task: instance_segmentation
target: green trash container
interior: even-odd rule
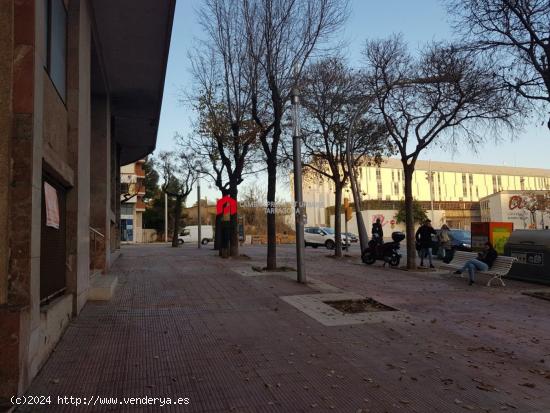
[[[508,275],[509,278],[545,284],[550,284],[550,230],[514,230],[504,247],[505,255],[517,258]]]

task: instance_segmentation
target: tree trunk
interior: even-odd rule
[[[416,269],[416,245],[415,240],[414,217],[412,185],[412,181],[414,170],[414,164],[412,165],[407,164],[406,160],[402,160],[404,173],[405,187],[405,215],[406,231],[407,253],[407,269]]]
[[[239,243],[238,220],[238,209],[236,214],[231,217],[231,230],[230,249],[230,253],[231,257],[235,258],[239,257]],[[230,189],[230,196],[237,202],[238,190],[236,186],[232,186]]]
[[[179,245],[178,238],[179,232],[179,228],[181,213],[181,209],[182,197],[180,196],[176,196],[175,204],[174,209],[173,230],[172,243],[172,247],[178,247]]]
[[[215,224],[214,245],[214,250],[216,250],[220,251],[220,256],[221,254],[221,242],[222,234],[221,230],[222,220],[222,215],[220,214],[221,215],[216,215]]]
[[[334,255],[337,257],[342,257],[342,249],[341,218],[342,192],[342,188],[341,184],[335,182],[335,217],[334,221],[335,239],[335,251]]]
[[[274,270],[277,268],[276,257],[276,221],[275,206],[276,184],[276,164],[274,160],[268,162],[268,180],[266,217],[267,223],[267,270]]]

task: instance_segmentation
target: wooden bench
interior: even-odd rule
[[[517,259],[513,257],[503,256],[498,256],[491,268],[486,271],[482,271],[476,270],[476,273],[488,275],[493,277],[487,282],[487,286],[490,286],[493,280],[498,279],[504,287],[505,285],[502,277],[507,275],[513,264]],[[450,263],[441,265],[441,266],[456,270],[461,269],[468,260],[477,258],[478,254],[474,252],[455,251],[454,257]]]

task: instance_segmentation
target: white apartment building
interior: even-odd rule
[[[413,178],[413,194],[416,200],[423,202],[433,201],[437,204],[434,208],[440,210],[447,208],[471,208],[473,202],[479,211],[479,199],[501,191],[512,190],[550,190],[550,169],[544,169],[456,163],[418,160]],[[379,166],[363,166],[359,168],[359,186],[364,201],[399,201],[404,199],[404,178],[401,161],[397,159],[388,158]],[[324,209],[334,206],[334,189],[331,181],[311,177],[304,179],[303,188],[304,200],[306,204],[308,225],[330,225],[330,220]],[[428,177],[431,172],[434,181],[431,187]],[[460,226],[469,227],[467,218]],[[343,196],[351,196],[350,192],[345,190]]]
[[[146,161],[143,159],[133,163],[120,167],[120,184],[121,182],[120,199],[121,203],[120,208],[120,220],[121,242],[143,242],[142,217],[145,207],[143,199],[145,193],[143,163]]]

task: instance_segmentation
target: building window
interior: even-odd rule
[[[66,73],[67,51],[67,12],[63,0],[46,0],[46,5],[47,9],[46,13],[47,17],[46,28],[46,48],[47,52],[46,65],[46,69],[55,87],[64,103],[66,99]]]
[[[502,181],[501,176],[499,176],[497,177],[498,187],[498,191],[501,191],[502,189]]]
[[[133,215],[133,204],[121,204],[120,214],[123,215]]]
[[[383,199],[383,192],[381,177],[381,172],[380,168],[377,168],[376,171],[377,189],[378,194],[377,195],[378,199],[381,200]]]
[[[467,182],[466,178],[466,174],[463,173],[462,176],[463,195],[463,196],[465,199],[468,195]]]
[[[493,189],[493,193],[497,193],[498,192],[497,181],[496,176],[493,175],[492,178]]]
[[[394,195],[399,195],[399,184],[398,182],[394,182]]]
[[[525,181],[524,177],[520,177],[520,186],[521,190],[525,190]]]

